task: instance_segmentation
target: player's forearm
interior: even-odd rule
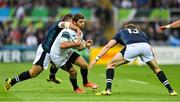
[[[170,28],[176,28],[180,27],[180,20],[174,22],[170,24],[169,23]]]
[[[70,22],[61,22],[57,25],[61,28],[69,28],[70,26]]]
[[[106,45],[102,48],[100,52],[95,59],[97,61],[109,51],[109,49],[115,46],[117,42],[115,41],[117,40],[112,39],[114,40],[112,40]]]
[[[80,28],[76,26],[72,23],[70,23],[69,28],[77,31],[81,29]]]
[[[65,49],[75,47],[80,46],[76,43],[71,42],[67,41],[69,42],[61,42],[60,47],[60,48]]]
[[[94,61],[96,62],[102,57],[106,54],[111,47],[107,45],[106,46],[102,48],[99,54],[95,57]]]
[[[70,22],[60,22],[58,26],[61,28],[68,28],[78,31],[76,30],[80,30],[81,29],[72,23]]]
[[[98,55],[99,57],[103,57],[109,50],[111,47],[107,45],[103,47]]]
[[[80,36],[81,32],[82,32],[81,29],[72,23],[70,22],[61,22],[57,25],[61,28],[68,28],[72,29],[76,31],[78,36]]]

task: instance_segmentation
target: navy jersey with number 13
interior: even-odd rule
[[[148,43],[148,39],[145,33],[141,31],[140,31],[137,29],[131,29],[127,28],[129,29],[123,29],[118,32],[112,39],[114,39],[118,42],[117,43],[123,44],[121,45],[126,45],[134,43],[138,43],[143,42]]]

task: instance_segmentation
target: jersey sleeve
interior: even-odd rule
[[[60,40],[60,42],[70,41],[70,34],[68,32],[64,32],[63,31],[62,36]]]
[[[118,34],[116,34],[111,38],[117,41],[118,37]]]
[[[118,33],[114,35],[112,39],[116,40],[118,43],[119,39],[119,33]]]
[[[117,35],[116,33],[112,39],[117,40],[115,41],[122,45],[124,45],[121,34],[121,32],[118,32]]]
[[[145,40],[149,41],[148,37],[147,37],[146,33],[142,32],[142,34],[145,39]]]

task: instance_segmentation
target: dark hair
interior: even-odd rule
[[[73,19],[73,21],[77,22],[79,19],[84,19],[85,18],[82,14],[78,13],[76,14],[74,14]]]
[[[130,24],[126,24],[125,23],[124,28],[137,29],[138,29],[138,27],[132,23],[128,23]]]
[[[71,13],[67,13],[69,14],[64,15],[61,20],[63,21],[67,21],[69,19],[73,19],[73,15]]]

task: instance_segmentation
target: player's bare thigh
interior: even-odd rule
[[[121,53],[117,53],[111,60],[109,63],[108,61],[107,68],[114,68],[120,65],[128,63],[130,61],[125,60],[122,54]]]
[[[161,72],[161,70],[157,63],[155,59],[152,60],[145,63],[151,68],[154,73],[158,73],[160,70]]]
[[[82,68],[85,68],[86,69],[88,65],[87,63],[82,56],[80,56],[77,58],[76,59],[74,64]]]

